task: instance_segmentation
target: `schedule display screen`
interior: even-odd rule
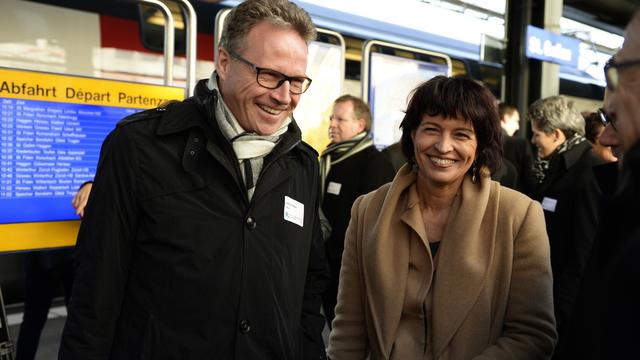
[[[71,204],[72,198],[83,182],[94,179],[102,142],[118,121],[127,116],[147,108],[154,107],[169,99],[182,99],[184,90],[180,88],[141,84],[5,69],[0,68],[0,224],[53,221],[77,219]]]
[[[70,200],[83,182],[94,179],[101,143],[119,120],[128,115],[141,110],[136,108],[115,108],[103,106],[60,103],[47,101],[27,100],[0,98],[0,121],[1,125],[0,166],[0,223],[9,223],[76,219]]]

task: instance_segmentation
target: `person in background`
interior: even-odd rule
[[[337,295],[341,260],[344,246],[344,236],[349,221],[351,208],[356,197],[371,191],[392,180],[395,172],[384,156],[375,147],[369,132],[371,127],[371,115],[368,105],[358,98],[350,95],[343,95],[335,100],[330,118],[329,129],[330,144],[320,157],[321,180],[323,192],[322,209],[332,229],[330,235],[325,244],[331,277],[330,283],[323,296],[323,308],[329,327],[333,319]]]
[[[600,191],[593,173],[593,167],[601,162],[591,151],[591,146],[584,136],[584,118],[569,99],[563,96],[553,96],[535,101],[529,108],[527,118],[531,122],[533,134],[532,142],[538,149],[533,173],[537,183],[533,198],[541,203],[544,210],[546,227],[549,238],[551,251],[551,261],[554,279],[554,305],[559,335],[562,339],[562,328],[566,319],[570,316],[582,275],[593,241],[598,222],[598,202]]]
[[[616,227],[616,219],[610,215],[616,213],[614,198],[617,187],[619,168],[619,162],[606,162],[594,167],[593,171],[602,194],[598,207],[600,220],[589,258],[583,274],[579,291],[571,315],[566,323],[563,335],[559,340],[553,358],[555,360],[591,359],[599,358],[599,335],[593,331],[594,323],[593,314],[599,305],[599,279],[601,270],[600,261],[601,254],[607,250],[611,229]],[[609,111],[610,107],[610,92],[606,87],[602,107],[595,113],[603,128],[598,139],[600,147],[609,148],[616,158],[622,157],[619,144],[619,136],[614,124],[615,120]],[[614,61],[612,56],[609,62]]]
[[[25,295],[23,317],[18,336],[16,347],[16,360],[35,360],[41,334],[54,298],[59,294],[61,288],[65,301],[65,306],[69,305],[73,280],[73,249],[55,249],[53,250],[36,250],[27,252],[25,260]]]
[[[512,137],[516,135],[520,128],[520,115],[518,109],[514,106],[503,102],[498,103],[498,108],[500,119],[500,124],[504,132],[507,136]]]
[[[400,140],[388,146],[380,152],[385,156],[396,172],[405,164],[406,164],[407,160],[402,152]]]
[[[78,191],[74,196],[72,200],[72,206],[74,207],[76,214],[82,218],[84,215],[84,210],[87,204],[90,193],[93,185],[93,181],[87,181],[81,185]]]
[[[503,152],[504,158],[514,165],[517,173],[518,181],[516,189],[528,195],[531,195],[534,184],[532,173],[533,154],[530,144],[525,138],[515,135],[520,127],[520,116],[517,108],[501,101],[498,105],[498,109],[500,117],[500,123],[503,130]]]
[[[320,187],[317,153],[301,140],[301,132],[291,114],[311,82],[306,74],[309,43],[317,32],[307,12],[287,0],[246,0],[233,9],[226,19],[213,74],[197,84],[192,98],[133,115],[121,121],[104,142],[95,179],[81,225],[76,248],[76,277],[59,354],[59,360],[127,359],[268,359],[289,360],[325,358],[325,348],[321,335],[325,322],[320,312],[321,298],[328,276],[319,221]]]
[[[548,240],[545,229],[543,212],[539,203],[490,179],[489,173],[497,167],[501,158],[501,139],[498,113],[491,92],[471,79],[438,76],[418,86],[412,94],[402,125],[402,148],[409,161],[397,174],[393,182],[357,199],[353,206],[351,219],[346,235],[336,313],[330,337],[328,353],[332,360],[371,359],[545,359],[551,357],[556,339]]]
[[[618,159],[614,156],[610,147],[601,145],[599,139],[605,128],[605,124],[603,122],[601,117],[606,116],[600,108],[597,112],[588,113],[584,118],[585,122],[585,136],[591,145],[592,146],[592,150],[596,156],[606,163],[613,162],[617,162]]]

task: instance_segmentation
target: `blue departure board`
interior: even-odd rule
[[[71,201],[81,184],[94,178],[102,142],[120,119],[143,109],[32,100],[24,100],[0,97],[0,223],[13,223],[78,219],[71,205]]]

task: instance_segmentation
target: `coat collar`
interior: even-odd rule
[[[591,152],[591,146],[587,141],[583,141],[559,155],[551,162],[547,175],[537,189],[538,198],[542,194],[544,194],[551,185],[555,183],[558,178],[565,174],[566,171],[580,161],[586,152]]]
[[[499,187],[486,176],[476,184],[466,175],[462,185],[460,205],[450,216],[439,251],[438,265],[433,284],[433,302],[431,315],[434,347],[433,354],[436,359],[447,346],[475,303],[485,283],[487,271],[492,261],[497,218],[497,196],[490,196],[492,186],[496,191]],[[429,251],[417,193],[411,190],[416,182],[416,176],[408,164],[400,169],[384,197],[383,204],[370,234],[372,238],[364,249],[363,263],[367,295],[373,317],[373,328],[378,339],[379,353],[389,356],[394,342],[403,308],[408,274],[410,237],[412,232],[419,236]],[[429,258],[429,269],[433,271],[433,264]]]
[[[196,86],[193,97],[187,99],[181,103],[171,104],[166,108],[165,115],[156,129],[156,134],[162,136],[181,132],[193,127],[203,127],[202,119],[213,120],[213,104],[215,104],[217,94],[211,91],[206,88],[206,79],[199,81]],[[194,104],[197,106],[179,106],[186,104]]]

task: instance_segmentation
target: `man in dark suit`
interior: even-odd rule
[[[383,155],[375,148],[369,133],[371,125],[371,115],[368,106],[359,98],[347,94],[336,99],[330,119],[329,134],[332,143],[322,154],[320,160],[321,181],[323,192],[322,209],[332,228],[331,236],[327,239],[325,246],[329,263],[331,280],[329,285],[323,296],[323,309],[330,327],[333,318],[337,297],[339,275],[345,234],[350,218],[350,212],[353,203],[358,196],[365,194],[392,180],[394,175],[394,171],[391,165]]]
[[[531,169],[533,158],[531,146],[527,139],[516,135],[516,133],[519,129],[520,116],[518,110],[514,106],[501,102],[498,107],[503,131],[503,150],[504,158],[515,166],[518,176],[518,182],[516,189],[530,196],[534,187],[532,178]]]
[[[582,283],[576,309],[572,315],[570,331],[565,338],[560,337],[559,359],[633,359],[640,358],[640,349],[637,345],[638,325],[640,321],[640,298],[637,284],[640,277],[640,228],[637,215],[640,210],[640,11],[636,11],[625,32],[623,47],[605,66],[607,85],[602,119],[607,125],[599,140],[602,145],[611,147],[620,163],[617,185],[607,182],[614,189],[607,189],[610,195],[603,199],[601,212],[602,218],[585,277]]]
[[[637,284],[640,277],[640,225],[637,220],[640,209],[640,34],[640,11],[636,11],[625,31],[623,47],[605,67],[605,72],[610,99],[609,112],[611,123],[617,130],[619,152],[623,154],[617,192],[610,207],[608,227],[606,241],[600,244],[599,252],[600,278],[598,295],[600,299],[597,311],[599,323],[594,324],[593,329],[599,332],[595,338],[599,341],[599,358],[622,359],[640,358],[640,349],[637,345],[638,325],[640,321],[640,298]]]

